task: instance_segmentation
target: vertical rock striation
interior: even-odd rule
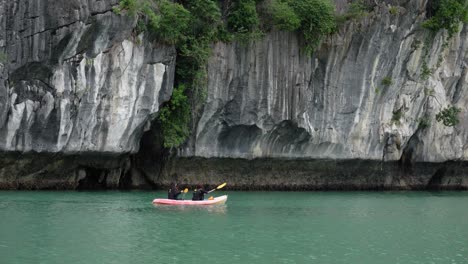
[[[303,41],[297,34],[273,31],[249,45],[237,43],[215,43],[208,67],[207,99],[190,140],[177,156],[167,159],[167,150],[163,148],[159,124],[153,121],[161,105],[171,97],[174,79],[176,53],[174,48],[154,43],[147,36],[134,34],[135,18],[111,12],[119,0],[0,0],[0,189],[42,189],[135,188],[165,186],[175,179],[186,184],[228,181],[234,189],[425,189],[429,188],[468,189],[468,43],[468,29],[466,25],[446,43],[444,31],[432,36],[420,26],[427,16],[428,0],[402,1],[377,1],[371,14],[359,20],[347,22],[311,56],[302,52]],[[441,109],[452,105],[462,108],[456,127],[445,127],[434,118]],[[348,0],[336,0],[337,11],[346,12]]]
[[[384,160],[388,161],[404,159],[413,161],[440,162],[451,160],[468,160],[468,112],[466,108],[468,101],[468,29],[466,25],[444,46],[446,35],[440,31],[433,40],[421,25],[426,16],[426,0],[407,1],[397,8],[398,14],[389,13],[389,3],[379,3],[370,15],[360,21],[348,23],[336,34],[330,37],[312,57],[301,51],[301,40],[296,34],[281,32],[268,33],[263,39],[249,45],[217,43],[208,67],[208,98],[196,132],[196,137],[183,152],[182,156],[237,158],[315,158]],[[447,105],[454,105],[463,109],[459,116],[461,123],[455,127],[446,127],[435,121],[435,115]],[[433,72],[426,80],[422,73],[424,60]],[[424,128],[419,125],[421,119],[430,120],[430,127]]]
[[[15,1],[2,1],[2,9],[0,47],[8,57],[0,70],[2,88],[0,98],[0,151],[81,153],[86,152],[113,153],[121,154],[138,151],[139,141],[145,126],[162,103],[171,97],[175,62],[175,50],[171,47],[155,46],[142,35],[136,36],[131,32],[136,21],[128,16],[117,16],[110,9],[117,1],[52,1],[48,0],[34,1],[19,0]]]
[[[112,7],[118,4],[119,0],[101,0],[97,1],[79,0],[0,0],[0,188],[44,189],[109,188],[121,188],[148,184],[142,179],[129,176],[130,166],[129,153],[135,153],[139,150],[140,139],[158,112],[160,105],[169,99],[172,92],[175,67],[175,48],[154,43],[143,35],[136,35],[133,30],[137,19],[124,15],[117,15],[112,12]]]

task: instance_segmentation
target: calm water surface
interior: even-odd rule
[[[206,208],[189,208],[155,207],[151,204],[153,198],[166,196],[161,192],[0,192],[0,263],[238,263],[464,263],[468,263],[468,193],[459,192],[435,193],[413,192],[380,193],[260,192],[218,192],[217,195],[228,194],[229,198],[225,206]]]

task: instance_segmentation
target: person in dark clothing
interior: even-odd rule
[[[197,189],[194,190],[192,199],[193,201],[197,201],[204,200],[204,195],[208,193],[203,187],[204,186],[199,185],[197,188]]]
[[[178,187],[177,184],[178,183],[172,183],[171,187],[168,191],[168,199],[177,200],[178,200],[178,196],[182,193],[181,192]]]

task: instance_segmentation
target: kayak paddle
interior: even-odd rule
[[[186,188],[182,191],[183,195],[182,200],[184,200],[185,194],[189,191],[188,188]]]
[[[224,183],[220,185],[216,187],[216,188],[209,191],[207,192],[209,193],[214,192],[212,191],[218,190],[224,187],[227,183]]]

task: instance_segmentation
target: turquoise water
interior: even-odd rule
[[[227,205],[207,208],[192,208],[154,207],[151,203],[153,198],[166,196],[160,192],[0,192],[0,264],[17,263],[374,263],[468,263],[468,193],[459,192],[435,193],[413,192],[380,193],[332,192],[218,192],[217,195],[229,194]]]

